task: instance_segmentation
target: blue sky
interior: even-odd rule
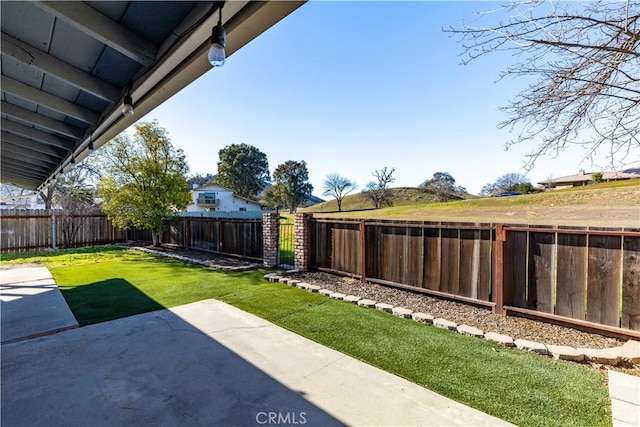
[[[234,143],[248,143],[267,154],[271,171],[287,160],[306,160],[315,195],[321,195],[324,177],[333,172],[356,181],[361,189],[372,179],[372,171],[386,166],[396,168],[394,186],[416,186],[437,172],[448,172],[472,193],[478,193],[483,185],[506,173],[523,172],[523,155],[534,149],[533,145],[514,146],[505,152],[505,143],[513,137],[507,130],[498,130],[496,125],[507,117],[499,109],[527,85],[524,80],[498,80],[499,73],[515,60],[505,54],[486,57],[465,66],[460,65],[461,47],[441,29],[474,19],[473,12],[494,9],[499,3],[471,2],[340,2],[310,1],[229,58],[223,67],[213,69],[141,120],[157,119],[167,131],[175,147],[185,150],[192,173],[216,173],[219,149]],[[598,170],[605,166],[604,153],[593,165],[588,161],[582,162],[583,151],[574,149],[566,151],[557,159],[542,158],[528,175],[533,183],[549,178],[577,173],[579,169]]]

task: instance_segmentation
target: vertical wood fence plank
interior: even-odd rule
[[[612,326],[619,326],[620,316],[620,292],[621,270],[621,237],[613,236],[591,235],[589,238],[588,259],[587,296],[587,315],[586,320]]]
[[[586,300],[586,285],[587,251],[586,244],[587,240],[586,235],[576,235],[558,234],[557,243],[557,258],[556,262],[558,267],[556,282],[556,301],[555,314],[562,316],[585,320],[586,316],[585,304]]]
[[[623,249],[623,274],[622,297],[622,310],[621,327],[637,331],[640,331],[640,237],[625,237]]]
[[[529,238],[529,268],[528,277],[529,281],[528,292],[528,308],[548,313],[553,313],[553,292],[555,280],[555,235],[551,233],[541,233],[531,232]]]
[[[523,231],[508,231],[506,235],[506,240],[504,243],[504,301],[505,305],[512,305],[516,307],[527,308],[527,298],[526,289],[527,273],[526,269],[527,261],[527,232]]]
[[[440,275],[441,255],[441,251],[439,233],[439,229],[435,228],[423,228],[424,242],[424,272],[423,287],[432,290],[440,290],[440,284],[441,280]]]
[[[463,296],[472,297],[477,293],[477,288],[479,264],[479,242],[476,238],[476,230],[460,230],[460,260],[459,289],[458,293]]]
[[[454,294],[458,291],[459,275],[459,231],[456,229],[443,229],[441,232],[441,272],[440,291],[450,293]]]

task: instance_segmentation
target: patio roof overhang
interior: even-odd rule
[[[43,187],[57,174],[70,169],[72,156],[79,162],[88,155],[91,142],[97,149],[146,114],[212,68],[207,59],[211,29],[218,21],[217,2],[177,1],[41,1],[37,2],[3,1],[0,6],[2,31],[0,44],[1,54],[1,121],[0,182],[34,190]],[[227,57],[235,52],[296,9],[306,1],[234,1],[226,1],[223,10],[223,25],[227,32]],[[124,99],[130,89],[136,115],[127,117],[121,113]]]

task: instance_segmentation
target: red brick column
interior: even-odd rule
[[[263,264],[268,267],[273,267],[279,265],[280,261],[279,234],[280,229],[279,218],[279,213],[265,213],[263,216]]]
[[[300,270],[308,270],[310,259],[309,249],[310,237],[310,226],[309,221],[312,215],[308,214],[296,214],[294,221],[294,237],[295,241],[294,254],[294,268]]]

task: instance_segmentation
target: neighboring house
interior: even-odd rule
[[[539,182],[539,184],[544,186],[545,189],[556,189],[588,185],[593,182],[592,174],[597,172],[593,172],[585,173],[585,170],[580,170],[578,174],[556,178]],[[638,173],[638,169],[627,169],[629,170],[617,171],[606,171],[602,172],[602,182],[625,180],[632,179],[640,179],[640,173]]]
[[[209,184],[192,189],[192,203],[187,205],[186,212],[237,212],[262,211],[262,204],[246,198],[234,195],[233,190],[216,185]]]
[[[0,209],[45,209],[45,205],[39,195],[35,194],[26,194],[24,195],[17,195],[1,197],[0,200]]]

